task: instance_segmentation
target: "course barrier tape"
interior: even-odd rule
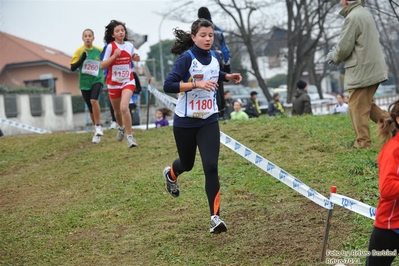
[[[21,123],[10,120],[4,118],[0,118],[0,123],[15,127],[19,128],[33,132],[41,134],[46,133],[51,133],[51,131],[46,130],[31,126]]]
[[[155,88],[151,85],[149,83],[148,87],[149,91],[156,97],[160,100],[169,108],[173,111],[175,110],[175,105],[177,101],[171,97],[163,93],[162,93]]]
[[[278,180],[307,198],[324,208],[329,209],[333,209],[333,203],[328,199],[310,187],[305,184],[301,181],[279,167],[258,154],[237,141],[220,131],[221,143],[223,144],[258,167],[260,168]]]
[[[294,177],[279,167],[245,146],[224,133],[220,131],[220,142],[229,148],[266,172],[288,186],[309,199],[320,206],[327,209],[333,209],[333,203],[327,198],[308,186],[298,179]],[[160,92],[156,89],[149,84],[149,90],[160,100],[174,112],[175,106],[169,98],[170,97]]]
[[[346,196],[341,195],[336,193],[331,193],[330,196],[330,201],[333,203],[343,207],[359,214],[369,218],[375,220],[376,210],[376,208]]]
[[[324,262],[326,258],[326,251],[328,244],[328,237],[331,225],[331,222],[334,204],[341,206],[356,213],[375,220],[376,208],[356,200],[336,193],[336,187],[332,187],[330,194],[330,198],[328,199],[279,167],[227,135],[220,131],[220,142],[224,145],[229,148],[266,172],[291,188],[320,206],[328,210],[328,215],[326,220],[324,236],[323,237],[323,246],[321,252],[320,261]],[[174,111],[175,107],[175,99],[163,94],[150,85],[149,90],[160,100],[172,110]]]

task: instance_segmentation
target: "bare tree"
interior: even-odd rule
[[[387,64],[390,72],[393,76],[394,82],[396,85],[396,91],[399,92],[399,47],[399,21],[394,9],[393,8],[394,14],[391,13],[389,9],[392,7],[392,0],[390,4],[382,2],[377,0],[373,0],[367,5],[370,9],[373,14],[376,18],[376,23],[379,30],[380,36],[380,42],[383,48],[385,55]]]
[[[399,21],[399,2],[391,0],[389,0],[389,2],[394,14]]]
[[[258,24],[252,24],[251,17],[254,13],[262,8],[271,5],[264,1],[260,2],[250,1],[241,2],[236,0],[226,1],[215,0],[215,1],[229,17],[233,20],[235,25],[238,29],[239,34],[232,32],[231,33],[242,40],[247,49],[252,69],[248,71],[253,75],[254,75],[260,87],[268,99],[270,101],[272,97],[268,89],[265,81],[262,76],[257,62],[257,58],[254,47],[253,40],[253,36]],[[240,4],[236,3],[240,2]]]
[[[288,89],[288,94],[287,101],[291,102],[295,92],[296,86],[296,81],[301,78],[303,72],[307,70],[309,74],[309,81],[318,86],[320,98],[322,97],[321,86],[321,78],[317,72],[318,67],[315,61],[315,55],[316,51],[325,45],[331,37],[327,37],[328,35],[326,29],[326,23],[329,16],[338,4],[327,0],[286,0],[287,14],[287,22],[288,52],[287,56],[288,62],[288,79],[287,83]]]
[[[289,94],[288,102],[291,102],[292,97],[295,90],[295,83],[301,76],[305,69],[308,71],[311,82],[315,84],[321,91],[321,81],[320,74],[316,72],[319,65],[315,61],[315,54],[317,50],[322,48],[331,38],[332,34],[326,33],[325,24],[329,15],[338,3],[328,0],[286,0],[287,21],[283,27],[288,29],[288,50],[286,57],[288,64],[288,82]],[[255,0],[251,1],[225,0],[211,0],[207,2],[216,5],[220,10],[219,14],[226,16],[231,20],[236,28],[228,32],[233,39],[240,39],[247,50],[252,69],[247,71],[256,78],[258,84],[268,99],[270,100],[271,96],[258,64],[258,57],[254,42],[254,36],[261,34],[266,35],[266,28],[264,24],[268,23],[270,27],[276,25],[276,21],[267,22],[267,16],[262,12],[268,7],[274,8],[277,3],[274,1]],[[280,19],[285,21],[284,10],[281,10]],[[191,6],[185,12],[195,12]],[[180,15],[182,21],[188,17]]]

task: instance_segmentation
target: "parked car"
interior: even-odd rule
[[[224,85],[224,91],[230,91],[233,100],[235,100],[239,99],[243,102],[244,106],[250,97],[250,93],[247,88],[246,88],[242,85]]]
[[[337,101],[335,96],[327,93],[323,93],[323,99],[320,99],[317,89],[318,88],[314,85],[308,85],[308,90],[307,92],[311,100],[312,104],[314,104],[335,103]],[[273,93],[274,92],[278,92],[280,95],[280,100],[283,104],[286,103],[287,93],[287,86],[285,85],[280,85],[279,88],[274,89]]]
[[[375,94],[375,97],[382,97],[391,95],[395,95],[396,93],[396,89],[395,85],[386,85],[380,84]]]
[[[251,91],[256,91],[258,94],[258,101],[262,113],[267,113],[268,102],[266,97],[262,90],[259,88],[255,88],[253,89],[245,87],[244,86],[239,84],[240,85],[224,85],[224,91],[230,91],[233,101],[240,99],[243,104],[243,110],[245,110],[245,106],[248,102],[251,97],[250,95]]]
[[[316,86],[314,85],[308,85],[308,90],[307,92],[310,97],[311,101],[317,101],[320,105],[320,103],[334,103],[338,100],[336,100],[336,96],[327,93],[323,93],[323,99],[320,99],[320,97]],[[321,100],[319,101],[316,100]]]

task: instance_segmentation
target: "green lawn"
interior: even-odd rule
[[[310,201],[221,144],[219,167],[221,187],[221,217],[228,226],[228,233],[217,235],[209,234],[209,212],[204,187],[204,178],[199,156],[193,170],[180,176],[179,181],[181,192],[179,198],[173,198],[165,190],[161,171],[177,157],[171,126],[165,128],[134,132],[139,148],[128,149],[125,142],[116,142],[115,130],[107,130],[99,145],[91,144],[91,133],[46,134],[0,138],[0,265],[304,265],[326,265],[319,262],[327,210]],[[323,116],[283,117],[276,118],[262,117],[256,120],[219,122],[222,131],[288,172],[326,197],[332,185],[337,186],[338,192],[376,207],[378,197],[378,171],[376,161],[380,147],[375,135],[376,125],[370,124],[374,141],[372,150],[353,150],[354,133],[348,116],[328,115]],[[366,250],[373,221],[337,206],[334,210],[328,250]]]

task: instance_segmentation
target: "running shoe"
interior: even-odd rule
[[[131,135],[127,137],[127,143],[129,148],[136,147],[138,146],[136,142],[136,141],[132,135]]]
[[[95,126],[95,135],[98,136],[103,136],[103,134],[104,136],[103,131],[101,126]]]
[[[177,181],[172,181],[172,179],[170,177],[170,172],[171,168],[168,166],[164,169],[163,173],[165,180],[166,189],[170,195],[171,195],[174,197],[179,197],[179,187]]]
[[[94,135],[92,139],[92,143],[96,144],[100,143],[101,139],[100,136]]]
[[[124,128],[119,127],[117,131],[117,139],[118,141],[122,141],[124,137],[125,128],[123,127]]]
[[[112,121],[110,125],[110,129],[117,129],[118,127],[118,123],[117,125],[116,121]]]
[[[227,227],[224,221],[222,221],[218,215],[215,215],[211,217],[210,226],[210,233],[218,234],[222,232],[226,232],[227,231]]]

